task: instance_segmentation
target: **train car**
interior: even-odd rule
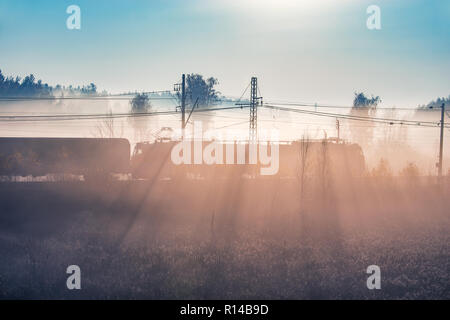
[[[366,169],[365,160],[362,149],[358,144],[348,143],[331,139],[325,140],[313,140],[288,142],[280,144],[279,151],[280,166],[276,176],[280,178],[292,178],[299,177],[303,170],[307,175],[314,176],[319,176],[324,175],[335,178],[342,179],[349,177],[359,177],[363,175]]]
[[[0,138],[0,176],[43,176],[51,174],[64,174],[83,175],[86,180],[92,180],[103,179],[117,173],[125,174],[129,173],[130,167],[130,145],[127,139],[88,138]]]

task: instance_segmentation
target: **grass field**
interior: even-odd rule
[[[437,185],[433,179],[366,178],[321,186],[312,184],[300,195],[298,182],[294,180],[228,182],[214,186],[205,182],[144,181],[116,182],[99,186],[89,185],[82,182],[60,183],[0,183],[0,298],[55,299],[143,298],[148,299],[381,299],[450,299],[450,211],[449,184]],[[66,289],[66,267],[73,264],[80,266],[82,290]],[[381,267],[382,290],[368,290],[366,269],[370,264]]]

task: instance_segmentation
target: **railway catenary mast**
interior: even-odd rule
[[[249,107],[250,111],[249,126],[249,142],[256,142],[258,137],[257,132],[257,111],[258,105],[262,105],[262,97],[258,97],[258,82],[257,77],[252,77],[250,85],[251,85],[250,96],[250,103],[238,103],[236,104],[242,107]]]

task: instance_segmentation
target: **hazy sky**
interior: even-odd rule
[[[417,106],[439,96],[449,96],[450,89],[450,1],[446,0],[241,0],[119,0],[72,0],[68,1],[0,0],[0,67],[6,75],[23,75],[32,73],[52,85],[57,83],[78,85],[95,82],[98,87],[112,92],[171,89],[182,73],[197,73],[217,77],[220,82],[219,90],[229,96],[240,96],[252,76],[258,76],[262,93],[267,101],[298,101],[343,104],[351,104],[355,89],[382,96],[384,106]],[[66,8],[73,3],[81,8],[81,30],[67,30],[66,25]],[[375,4],[381,7],[381,30],[367,30],[367,6]]]

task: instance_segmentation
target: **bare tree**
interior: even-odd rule
[[[419,176],[420,176],[420,171],[416,164],[412,162],[409,162],[400,172],[400,176],[406,177],[409,178],[415,178]]]
[[[391,123],[387,122],[382,126],[380,126],[383,131],[383,144],[384,144],[383,148],[390,147],[394,147],[396,148],[404,146],[406,141],[407,135],[407,130],[406,126],[396,126]],[[397,110],[394,106],[392,109],[385,110],[384,116],[389,119],[395,119],[399,117]]]
[[[326,138],[322,140],[321,145],[319,159],[319,172],[322,192],[326,195],[326,191],[328,190],[328,186],[330,177],[329,166],[329,150],[328,141]]]
[[[382,158],[381,158],[377,167],[373,168],[371,173],[373,177],[377,177],[386,178],[392,177],[393,173],[388,161],[386,159]]]
[[[93,134],[95,137],[104,138],[122,138],[123,136],[123,124],[122,124],[118,127],[116,123],[111,110],[110,109],[108,116],[103,119],[96,124],[95,131]]]
[[[300,180],[300,191],[301,201],[303,201],[304,197],[304,193],[306,185],[306,176],[308,169],[308,157],[311,144],[311,141],[308,136],[303,135],[300,142],[300,160],[299,158],[300,166],[299,178]]]

